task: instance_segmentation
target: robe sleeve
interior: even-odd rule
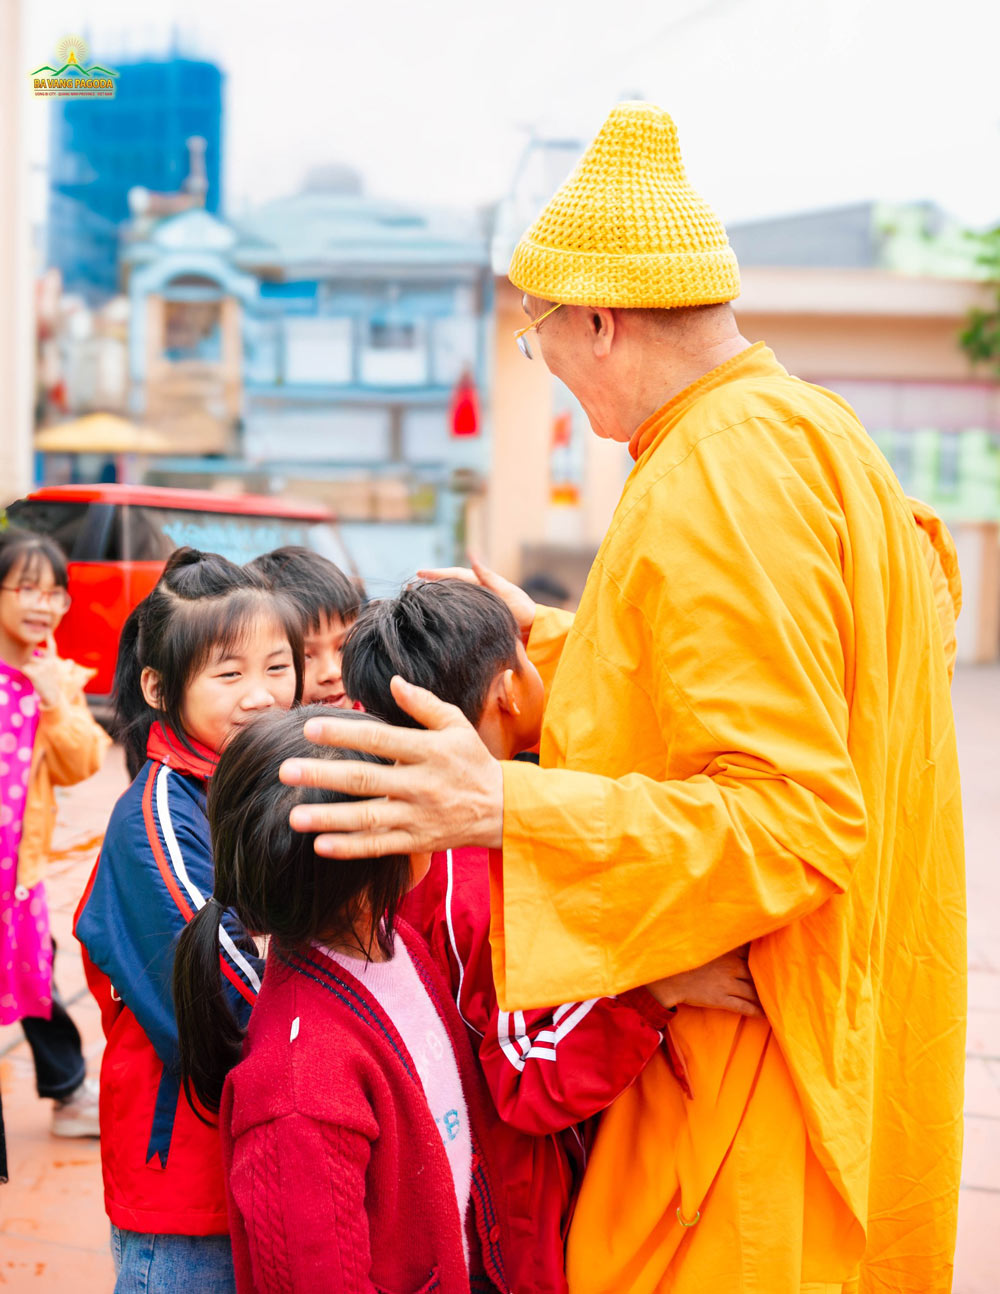
[[[716,463],[692,454],[681,472],[647,490],[596,567],[602,660],[631,661],[628,696],[638,688],[651,713],[638,719],[622,706],[620,731],[605,736],[621,768],[628,769],[628,727],[639,721],[659,724],[670,768],[684,774],[663,779],[635,772],[615,778],[593,772],[504,764],[504,850],[491,861],[492,940],[498,1000],[524,1008],[573,997],[609,996],[706,963],[724,952],[802,917],[845,888],[866,839],[866,808],[849,747],[849,701],[855,629],[849,588],[851,558],[844,525],[800,478],[773,480],[745,462]],[[566,680],[582,706],[594,682],[581,676]]]
[[[526,646],[527,655],[539,672],[547,695],[574,618],[572,612],[538,605]]]
[[[962,606],[962,584],[954,542],[946,526],[929,506],[914,498],[907,498],[917,528],[921,552],[928,569],[939,619],[949,681],[953,680],[957,654],[956,622]]]

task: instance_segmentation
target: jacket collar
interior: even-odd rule
[[[147,741],[147,757],[178,771],[208,781],[212,777],[218,762],[218,755],[197,741],[186,737],[186,745],[169,729],[158,721],[152,725]]]
[[[715,388],[737,380],[767,376],[788,376],[786,371],[763,341],[750,346],[690,384],[642,423],[634,433],[629,443],[629,452],[636,461],[656,442],[663,438],[695,401]]]

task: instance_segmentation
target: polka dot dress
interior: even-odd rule
[[[32,752],[38,723],[38,700],[29,678],[0,659],[0,1024],[8,1024],[27,1016],[49,1017],[51,1008],[52,949],[44,887],[40,882],[29,890],[17,885],[17,865],[30,773]]]

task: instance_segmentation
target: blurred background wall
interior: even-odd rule
[[[999,271],[949,203],[990,212],[988,147],[974,122],[946,115],[958,74],[891,0],[870,10],[825,4],[793,21],[787,0],[687,0],[669,17],[636,0],[602,61],[590,27],[538,14],[531,39],[566,53],[547,92],[521,63],[513,27],[476,20],[455,63],[412,14],[372,46],[364,14],[347,27],[304,0],[269,42],[180,0],[167,7],[187,24],[154,34],[114,0],[99,0],[91,56],[115,71],[115,99],[33,99],[11,78],[3,83],[2,266],[13,288],[2,300],[3,493],[121,477],[163,486],[308,497],[331,508],[364,576],[389,588],[420,565],[460,561],[470,545],[514,579],[546,578],[573,603],[632,463],[621,447],[597,441],[571,395],[512,345],[522,309],[504,274],[514,242],[580,155],[586,136],[616,95],[636,95],[670,71],[686,158],[712,167],[744,279],[736,314],[747,337],[767,340],[792,373],[834,389],[853,405],[908,491],[935,505],[956,532],[967,574],[962,657],[993,660],[1000,652],[1000,404],[995,366],[973,363],[959,340],[974,312],[994,309]],[[82,443],[77,452],[30,453],[31,435],[98,412],[126,417],[158,452],[121,456]],[[59,19],[4,0],[5,35],[27,69],[41,62]],[[779,64],[791,90],[814,90],[795,119],[767,77]],[[738,56],[753,11],[770,34],[749,61]],[[715,129],[740,91],[747,131]],[[974,74],[978,45],[963,42],[969,96],[988,94]],[[695,74],[701,64],[725,75],[709,103]],[[850,83],[853,92],[833,114],[818,91]],[[313,71],[312,51],[330,52],[333,70]],[[463,115],[480,124],[459,152]],[[919,79],[929,64],[941,68],[935,86]],[[958,49],[960,34],[950,28],[942,49]],[[919,83],[935,101],[904,95]]]

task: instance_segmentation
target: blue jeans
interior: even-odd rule
[[[113,1294],[235,1294],[236,1288],[229,1235],[195,1236],[138,1233],[111,1226],[111,1246],[117,1278]]]

